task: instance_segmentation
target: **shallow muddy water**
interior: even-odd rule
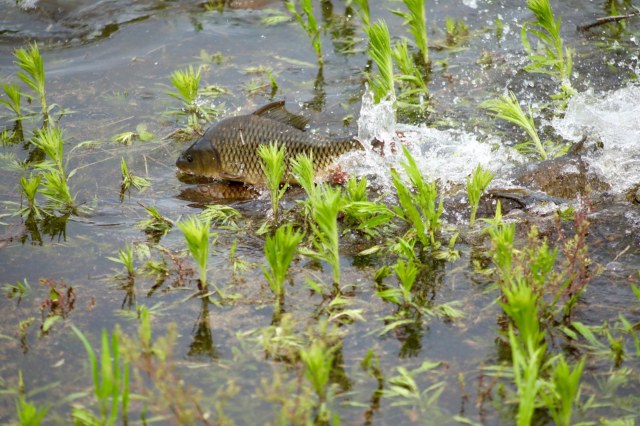
[[[344,229],[340,242],[343,296],[360,317],[353,322],[336,319],[327,299],[309,289],[307,279],[331,283],[331,266],[297,255],[289,272],[283,310],[292,316],[294,335],[304,343],[328,318],[340,344],[329,380],[333,389],[330,408],[344,424],[515,424],[515,404],[500,387],[514,388],[509,379],[492,377],[486,367],[510,364],[511,358],[494,278],[478,272],[475,263],[490,264],[488,239],[468,226],[468,206],[461,192],[466,178],[479,163],[496,175],[479,215],[493,216],[495,199],[516,200],[510,208],[521,238],[534,223],[552,240],[557,234],[552,212],[579,204],[575,195],[591,184],[588,244],[594,276],[574,311],[573,320],[592,326],[606,325],[624,344],[625,357],[616,363],[608,351],[609,341],[601,335],[602,349],[555,332],[549,342],[552,353],[565,353],[572,362],[586,356],[581,403],[574,422],[625,419],[631,424],[640,418],[640,352],[630,334],[621,330],[620,315],[637,328],[640,318],[640,302],[631,291],[640,271],[640,162],[639,17],[582,32],[575,28],[608,14],[612,2],[575,0],[551,3],[557,16],[562,16],[563,40],[575,50],[573,85],[577,92],[563,114],[550,108],[538,112],[558,86],[550,77],[521,70],[528,62],[520,41],[520,26],[532,16],[523,1],[427,1],[433,71],[429,85],[432,111],[426,118],[394,113],[390,101],[372,106],[365,87],[366,36],[352,8],[340,0],[313,1],[323,27],[324,66],[320,72],[310,41],[294,19],[268,26],[264,19],[289,13],[282,1],[237,1],[218,8],[185,1],[24,1],[0,0],[0,79],[17,82],[13,51],[37,40],[45,64],[47,99],[64,134],[66,168],[77,171],[68,181],[81,211],[68,217],[28,223],[15,213],[20,207],[19,181],[24,172],[12,166],[11,157],[23,161],[34,155],[28,142],[1,145],[0,200],[0,285],[28,281],[30,289],[21,300],[0,295],[0,385],[6,392],[0,397],[0,423],[16,423],[14,392],[22,370],[26,391],[41,390],[28,399],[51,407],[44,424],[69,424],[72,404],[91,406],[91,376],[83,346],[70,327],[77,326],[98,350],[101,329],[137,335],[137,307],[146,306],[152,311],[153,338],[164,335],[168,324],[175,323],[174,380],[201,390],[200,404],[211,424],[280,424],[280,397],[307,398],[299,361],[269,356],[259,338],[282,317],[274,312],[274,298],[259,266],[265,265],[264,238],[255,232],[270,215],[270,196],[261,188],[240,188],[219,182],[203,184],[176,174],[175,159],[190,144],[166,137],[186,124],[184,117],[167,113],[181,108],[180,101],[167,95],[173,70],[202,66],[201,88],[214,84],[227,90],[220,97],[202,99],[221,110],[220,116],[247,114],[274,100],[285,100],[290,111],[309,117],[311,129],[333,136],[355,135],[408,145],[424,175],[438,180],[445,197],[446,238],[458,231],[459,260],[426,260],[413,293],[431,307],[454,302],[464,318],[423,317],[390,330],[385,329],[398,307],[377,297],[376,270],[395,261],[386,254],[360,255],[361,251],[387,242]],[[155,241],[135,225],[148,216],[142,205],[153,206],[174,223],[200,212],[206,203],[230,205],[240,212],[237,229],[214,227],[217,237],[209,257],[209,279],[239,298],[216,304],[197,299],[197,272],[178,227]],[[512,147],[525,139],[524,132],[490,116],[479,104],[508,90],[536,110],[536,122],[544,138],[578,143],[586,136],[585,150],[579,154],[583,174],[571,180],[576,164],[542,164],[524,158]],[[342,168],[369,181],[372,193],[391,205],[396,203],[389,170],[402,160],[400,153],[382,158],[370,152],[340,159]],[[42,330],[51,292],[41,279],[74,288],[75,301],[46,333]],[[428,361],[442,363],[413,377],[423,399],[404,398],[390,392],[401,369],[415,370]],[[402,2],[376,1],[371,4],[371,19],[385,18],[394,39],[411,35],[390,9],[402,9]],[[447,17],[464,20],[471,34],[457,49],[439,49]],[[123,278],[122,266],[110,260],[128,243],[138,247],[134,282]],[[150,188],[120,195],[122,157],[134,174],[150,180]],[[160,401],[148,401],[147,423],[178,424]],[[154,137],[123,146],[112,137],[143,125]],[[304,194],[298,187],[286,193],[281,208],[293,211]],[[144,264],[165,260],[169,273],[165,276],[144,274]],[[254,67],[269,67],[278,84],[274,92],[266,75],[250,72]],[[370,351],[379,362],[378,374],[361,366]],[[41,123],[39,117],[24,121],[26,140]],[[130,420],[140,420],[145,403],[133,401]],[[2,129],[13,126],[7,108],[0,111]],[[541,409],[534,424],[554,424]],[[443,393],[431,403],[427,403],[433,384]],[[632,10],[633,2],[616,2],[621,12]],[[248,262],[248,268],[234,271],[234,259]],[[493,58],[490,65],[477,64],[483,54]],[[503,22],[502,34],[496,33],[496,18]],[[535,178],[517,180],[530,171]],[[554,186],[547,177],[561,176]],[[591,396],[599,406],[586,404]],[[385,282],[395,287],[395,276]]]

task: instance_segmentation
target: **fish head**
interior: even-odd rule
[[[215,147],[211,140],[207,132],[205,135],[194,143],[179,156],[176,162],[176,166],[182,172],[199,176],[208,177],[220,177],[222,170],[219,152]]]

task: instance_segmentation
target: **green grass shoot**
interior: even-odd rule
[[[338,215],[343,204],[343,196],[340,189],[329,186],[323,186],[310,200],[313,221],[311,224],[314,236],[313,245],[320,258],[328,263],[332,266],[334,284],[340,284],[340,266],[339,243]]]
[[[42,172],[41,174],[42,178],[40,193],[47,198],[51,207],[60,210],[67,211],[75,209],[75,201],[70,192],[68,185],[68,177],[65,170],[64,159],[64,148],[62,134],[59,128],[55,127],[48,127],[41,130],[36,130],[34,138],[30,142],[45,153],[47,160],[39,164],[38,167]],[[74,170],[69,175],[70,178],[74,173]]]
[[[45,127],[49,124],[49,110],[47,106],[45,87],[45,73],[43,60],[40,54],[38,46],[35,41],[26,49],[18,49],[13,53],[17,61],[16,63],[22,71],[17,73],[18,78],[34,91],[40,101]]]
[[[2,83],[3,89],[8,99],[0,99],[0,104],[6,107],[16,115],[15,119],[19,122],[23,118],[21,106],[21,98],[22,94],[20,90],[20,85],[13,83]]]
[[[150,186],[150,182],[146,179],[138,176],[133,175],[129,170],[128,166],[124,158],[122,156],[121,161],[121,172],[122,176],[121,189],[121,196],[126,192],[132,187],[142,191]]]
[[[475,223],[476,215],[480,199],[482,195],[494,177],[493,173],[488,170],[484,170],[479,164],[470,177],[467,177],[466,182],[467,192],[471,208],[470,225],[472,227]]]
[[[140,204],[148,214],[149,217],[138,222],[136,226],[148,234],[153,234],[161,236],[165,235],[174,225],[173,221],[161,215],[157,209],[153,206],[147,206]]]
[[[426,25],[426,9],[425,4],[426,0],[402,0],[409,11],[391,11],[396,15],[401,17],[405,20],[404,24],[409,26],[410,31],[421,54],[420,57],[424,65],[428,67],[430,64],[429,60],[428,41],[428,35]]]
[[[561,16],[556,21],[549,0],[527,0],[527,5],[534,15],[535,21],[523,23],[521,34],[522,43],[532,63],[524,68],[528,72],[549,74],[559,79],[561,83],[570,86],[570,80],[572,69],[572,50],[565,47],[560,33],[561,29]],[[535,50],[531,46],[528,38],[530,34],[535,36],[541,44],[540,48]]]
[[[327,389],[334,359],[333,349],[327,346],[327,344],[321,340],[313,340],[309,347],[300,350],[300,357],[304,364],[305,368],[305,376],[312,386],[321,404],[325,402],[327,398]]]
[[[321,32],[314,14],[312,0],[297,0],[302,10],[302,14],[297,10],[295,0],[286,0],[285,4],[288,9],[294,16],[308,36],[312,43],[313,48],[316,54],[319,66],[322,68],[324,61],[322,51]]]
[[[548,149],[549,143],[543,144],[537,132],[535,125],[531,109],[529,106],[527,114],[523,111],[514,93],[510,91],[508,95],[503,95],[496,99],[491,99],[484,102],[479,106],[492,112],[495,117],[505,120],[523,129],[527,133],[531,140],[518,145],[516,149],[524,154],[535,155],[540,159],[545,160],[549,158],[551,154]]]
[[[355,4],[356,8],[356,12],[365,27],[368,27],[370,24],[370,13],[369,0],[353,0],[353,4]]]
[[[285,176],[287,169],[285,162],[285,152],[286,148],[284,144],[279,147],[275,142],[268,145],[260,145],[258,149],[258,153],[262,160],[261,167],[266,177],[267,187],[270,193],[272,210],[274,223],[278,224],[278,207],[281,199],[284,195],[287,189],[288,185],[285,181]]]
[[[291,262],[296,252],[296,249],[303,236],[299,231],[294,231],[291,223],[278,228],[273,236],[267,236],[264,247],[265,256],[269,266],[269,270],[263,266],[263,273],[268,282],[271,289],[278,299],[281,299],[284,294],[284,282]]]
[[[131,244],[127,243],[124,249],[118,249],[118,257],[107,257],[107,259],[120,264],[124,266],[130,279],[135,278],[134,257],[133,248]]]
[[[40,210],[37,205],[36,197],[39,191],[42,175],[33,175],[28,178],[22,176],[20,180],[20,186],[19,190],[25,197],[27,201],[28,206],[21,210],[20,213],[26,213],[30,214],[33,213],[35,217],[41,217]]]
[[[312,154],[301,153],[291,160],[291,167],[292,173],[295,178],[297,183],[304,189],[308,197],[312,197],[316,194],[315,177]]]
[[[400,288],[391,288],[379,291],[377,295],[386,300],[400,306],[408,307],[412,304],[413,300],[411,291],[412,289],[418,274],[418,270],[411,258],[406,262],[400,258],[393,267],[395,273],[400,282]]]
[[[469,36],[469,29],[462,19],[454,20],[447,16],[445,25],[446,37],[446,42],[448,46],[453,47],[458,45],[465,39]]]
[[[42,407],[38,407],[33,403],[28,401],[24,391],[25,387],[21,369],[18,372],[18,397],[16,401],[16,412],[18,419],[18,424],[21,426],[37,426],[42,423],[49,410],[49,406]]]
[[[419,69],[415,64],[408,48],[407,42],[403,39],[396,42],[396,46],[392,51],[392,56],[400,73],[393,78],[402,85],[397,97],[398,99],[398,106],[403,107],[414,107],[425,108],[429,95],[427,85],[422,74]]]
[[[547,387],[541,392],[542,399],[556,425],[561,426],[571,426],[573,409],[580,392],[580,381],[585,364],[584,356],[572,370],[570,366],[562,354],[554,358],[550,374],[550,379],[547,383]]]
[[[210,232],[210,221],[206,219],[203,223],[198,216],[192,216],[188,219],[177,224],[182,231],[185,237],[189,250],[197,265],[199,270],[199,276],[201,289],[206,289],[208,284],[207,279],[207,267],[209,251],[210,237],[217,235]],[[214,288],[219,295],[221,293],[214,283]]]
[[[396,170],[391,170],[392,179],[401,206],[395,208],[396,214],[406,221],[408,225],[412,226],[417,238],[425,249],[429,247],[437,249],[440,245],[436,237],[440,230],[442,223],[440,218],[443,212],[443,198],[437,203],[438,193],[435,181],[427,182],[422,175],[415,161],[404,145],[403,150],[406,160],[402,165],[409,178],[413,191],[405,184]]]
[[[172,73],[170,77],[170,80],[176,90],[175,92],[167,92],[168,95],[181,101],[185,107],[191,106],[197,100],[201,74],[201,68],[196,69],[192,66],[190,66],[183,70],[177,70]]]
[[[72,416],[77,424],[97,424],[110,426],[117,424],[119,412],[125,424],[127,423],[128,410],[130,398],[130,388],[129,383],[130,367],[120,350],[119,337],[117,332],[113,333],[110,339],[106,329],[102,331],[100,358],[99,359],[88,340],[79,329],[72,325],[72,329],[81,341],[87,353],[94,385],[93,392],[99,406],[99,417],[95,416],[92,411],[83,407],[73,407]]]
[[[370,57],[376,64],[379,74],[369,80],[374,96],[376,103],[389,94],[395,97],[393,58],[389,31],[386,24],[383,20],[379,20],[378,22],[370,26],[366,26],[365,29],[369,39],[368,48],[367,50]]]
[[[223,229],[234,230],[239,230],[236,220],[242,218],[241,213],[236,209],[228,205],[216,204],[206,205],[208,206],[198,215],[202,220],[209,221],[211,224]]]

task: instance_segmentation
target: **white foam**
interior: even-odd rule
[[[610,184],[614,192],[622,192],[640,181],[640,86],[631,85],[606,94],[596,96],[592,92],[580,93],[573,96],[569,103],[564,117],[552,120],[552,125],[558,134],[566,139],[576,142],[586,135],[590,141],[602,141],[604,148],[586,156],[586,160],[592,170],[601,176],[606,182]]]

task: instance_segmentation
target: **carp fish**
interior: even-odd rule
[[[284,182],[295,183],[289,172],[289,161],[301,153],[312,155],[315,172],[322,172],[342,154],[355,150],[363,149],[361,143],[353,137],[334,139],[305,131],[308,119],[285,110],[284,101],[277,101],[260,108],[251,114],[222,119],[207,129],[203,136],[182,153],[175,163],[180,171],[194,175],[241,182],[254,185],[264,183],[265,177],[261,167],[261,159],[258,153],[259,146],[274,143],[285,148],[285,162],[287,166]]]

